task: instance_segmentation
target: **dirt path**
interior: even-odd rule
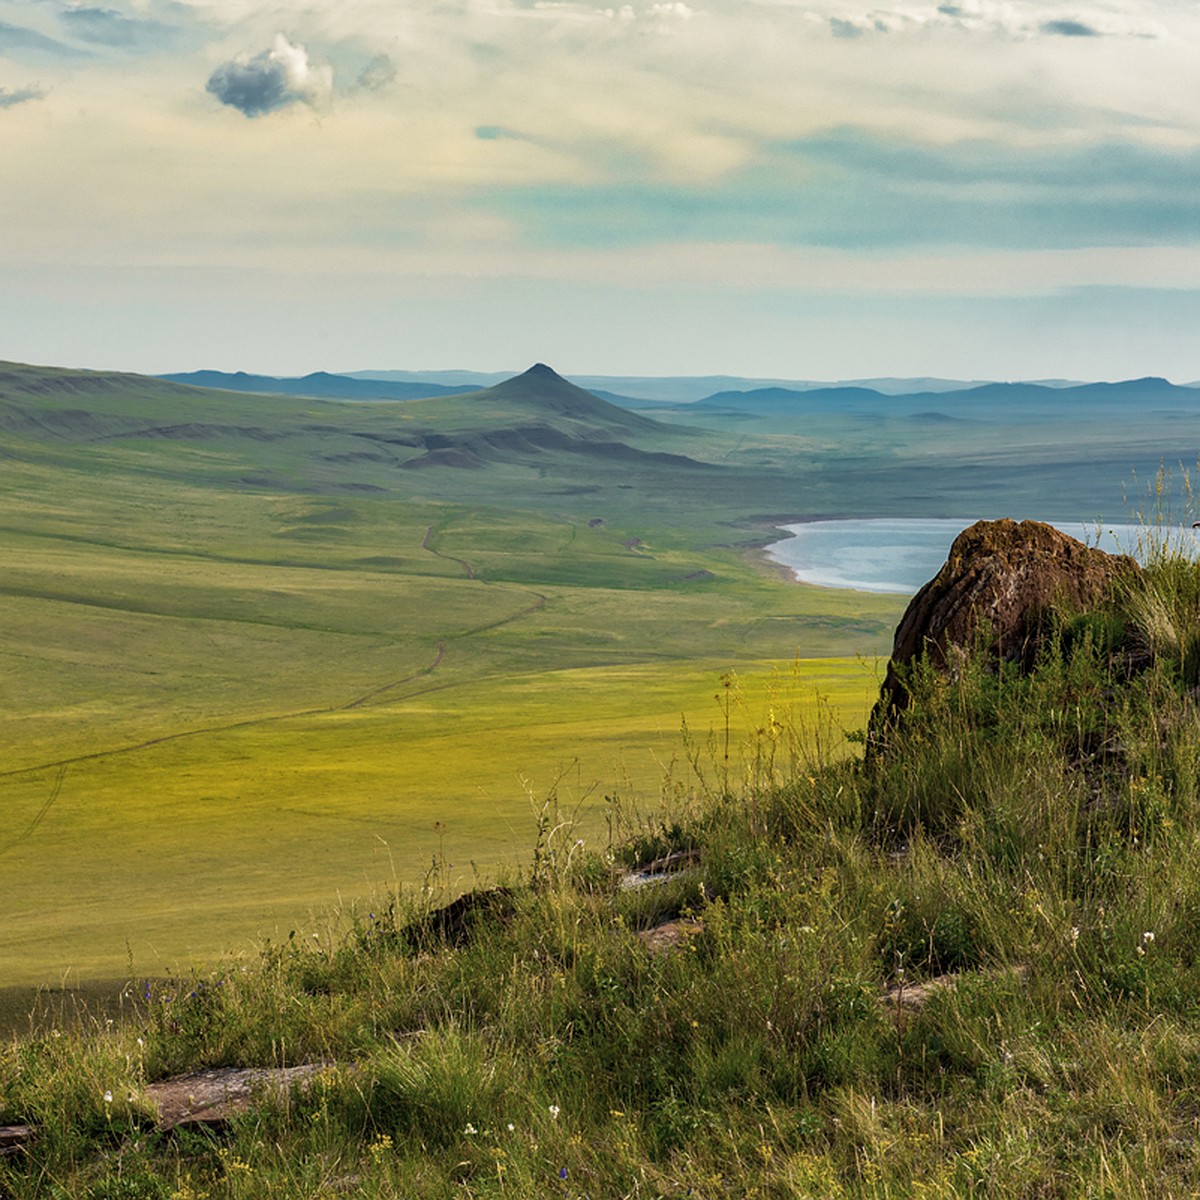
[[[430,543],[435,529],[434,524],[427,527],[421,544],[422,548],[437,557],[457,564],[462,567],[468,579],[485,583],[485,580],[479,580],[472,565],[466,560],[445,554],[434,548]]]
[[[26,827],[6,845],[0,847],[0,856],[12,850],[32,836],[59,797],[68,768],[68,764],[64,764],[60,767],[47,799]]]
[[[381,685],[365,693],[356,699],[332,711],[348,711],[361,707],[378,695],[433,673],[441,664],[445,656],[445,644],[442,640],[436,644],[436,653],[432,662],[427,666],[403,678]]]
[[[171,742],[307,717],[325,715],[351,710],[362,706],[375,696],[432,674],[444,662],[445,644],[439,640],[432,663],[401,678],[378,686],[348,702],[296,710],[171,733],[132,744],[51,761],[20,768],[0,771],[0,779],[32,774],[57,769],[63,773],[71,765],[140,751]],[[62,781],[61,773],[50,798],[34,818],[32,824],[8,845],[0,848],[1,855],[26,837],[44,817],[58,796]]]
[[[49,796],[26,826],[11,840],[0,847],[0,857],[32,836],[59,798],[68,769],[73,765],[141,751],[176,741],[218,734],[292,720],[357,710],[383,694],[433,675],[443,663],[446,655],[446,642],[440,639],[436,644],[434,657],[429,664],[400,678],[378,685],[344,703],[305,708],[180,731],[117,747],[45,762],[21,768],[0,770],[0,780],[57,770]],[[464,631],[457,637],[468,637],[504,626],[543,609],[548,602],[546,596],[533,592],[534,601],[511,615]],[[467,579],[487,585],[487,581],[479,579],[469,561],[441,553],[430,544],[436,527],[429,525],[422,540],[422,548],[435,556],[455,563],[462,568]],[[424,687],[421,692],[441,689]]]

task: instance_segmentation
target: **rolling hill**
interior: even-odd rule
[[[0,909],[22,917],[0,931],[0,979],[13,985],[126,972],[165,973],[264,933],[295,928],[336,896],[363,897],[388,879],[417,884],[434,861],[452,888],[525,852],[541,803],[569,805],[583,837],[603,836],[605,795],[652,802],[677,751],[681,713],[700,731],[711,722],[713,680],[734,667],[765,696],[777,662],[793,663],[799,646],[817,665],[791,667],[802,706],[817,686],[858,724],[875,685],[869,662],[836,654],[884,649],[897,602],[789,586],[752,552],[767,534],[762,511],[803,512],[802,485],[785,473],[717,461],[731,450],[722,434],[657,424],[585,393],[544,366],[476,393],[420,400],[356,401],[217,391],[128,375],[0,365],[0,702],[6,717],[0,739]]]

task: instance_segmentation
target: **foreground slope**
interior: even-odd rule
[[[729,757],[719,742],[697,755],[692,780],[654,820],[614,805],[612,854],[579,845],[569,822],[542,825],[529,866],[505,890],[453,908],[436,872],[426,888],[224,961],[213,972],[140,986],[118,1022],[98,1020],[0,1045],[0,1120],[26,1148],[0,1161],[0,1188],[17,1199],[54,1196],[384,1196],[461,1197],[938,1197],[1194,1197],[1200,1189],[1196,1133],[1200,1072],[1197,843],[1200,838],[1197,690],[1200,578],[1195,564],[1163,557],[1113,604],[1043,621],[1043,653],[1025,672],[966,657],[950,677],[917,671],[906,713],[870,764],[829,761],[787,720],[735,729]],[[165,1132],[159,1087],[172,1076],[175,1095],[199,1094],[207,1068],[259,1068],[267,1081],[300,1064],[292,1091],[260,1086],[239,1114]]]

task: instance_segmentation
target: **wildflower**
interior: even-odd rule
[[[1078,942],[1080,935],[1080,930],[1078,926],[1072,926],[1070,933],[1073,946]]]
[[[560,1180],[566,1180],[568,1177],[568,1170],[566,1166],[560,1167],[559,1176]]]
[[[557,1120],[560,1112],[560,1107],[556,1104],[551,1104],[548,1110],[550,1115],[553,1120]]]
[[[508,1122],[506,1127],[509,1132],[514,1132],[515,1128],[514,1123]]]
[[[463,1132],[467,1135],[473,1135],[477,1133],[476,1129],[472,1123],[468,1122]]]
[[[1153,943],[1155,939],[1155,934],[1151,931],[1144,931],[1142,937],[1143,944]]]
[[[111,1104],[113,1101],[113,1094],[111,1090],[106,1090],[103,1095],[103,1099],[106,1104]]]

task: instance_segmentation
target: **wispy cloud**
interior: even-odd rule
[[[473,203],[507,218],[532,245],[562,249],[571,245],[614,249],[675,243],[718,244],[746,240],[763,244],[888,251],[945,245],[1006,250],[1200,243],[1200,213],[1193,200],[1200,187],[1200,150],[1111,143],[1072,150],[1025,148],[978,140],[949,146],[881,138],[870,131],[847,129],[762,148],[757,161],[707,186],[634,185],[513,187],[478,196]]]
[[[870,34],[912,33],[947,28],[993,36],[1022,39],[1043,36],[1086,38],[1109,36],[1153,37],[1157,35],[1159,27],[1147,19],[1146,7],[1132,6],[1127,9],[1107,7],[1085,17],[1075,13],[1047,17],[1044,5],[1023,0],[963,0],[939,4],[934,9],[919,4],[857,10],[843,7],[824,17],[833,36],[841,38],[855,38]]]
[[[37,61],[58,61],[86,57],[86,52],[26,26],[12,24],[0,19],[0,56],[9,56],[19,59],[33,59]]]
[[[360,71],[356,79],[355,86],[356,90],[372,92],[382,91],[394,82],[397,76],[397,68],[388,54],[378,54],[370,59]]]
[[[30,101],[39,100],[45,98],[45,93],[40,87],[28,86],[23,88],[15,89],[0,88],[0,109],[11,108]]]
[[[175,41],[178,32],[173,27],[152,19],[128,16],[114,9],[79,5],[67,8],[61,12],[60,19],[72,37],[85,42],[112,48],[132,51],[151,48],[161,48]]]
[[[1100,31],[1093,26],[1077,20],[1065,18],[1043,22],[1040,27],[1042,33],[1067,37],[1082,37],[1087,38],[1101,36]]]

